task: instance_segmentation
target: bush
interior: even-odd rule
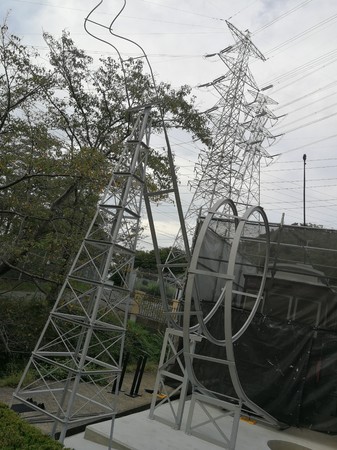
[[[5,332],[8,346],[11,352],[18,353],[22,355],[26,354],[26,357],[30,355],[49,316],[50,308],[46,300],[38,298],[21,298],[10,297],[6,298],[1,298],[0,302],[1,310],[1,324]],[[0,341],[0,350],[2,356],[6,351],[2,341]]]
[[[14,450],[18,449],[29,450],[60,450],[65,448],[62,444],[45,435],[39,430],[21,419],[15,412],[11,410],[4,404],[0,403],[0,448],[3,450]]]
[[[136,290],[140,290],[152,296],[155,296],[160,297],[161,295],[160,291],[159,282],[155,280],[152,280],[144,278],[137,278],[135,284],[135,288]],[[165,285],[165,289],[166,295],[173,297],[175,292],[175,287],[166,283]]]
[[[19,383],[21,379],[24,367],[22,370],[12,371],[14,372],[9,372],[4,376],[0,378],[0,388],[3,387],[9,387],[16,388]],[[28,384],[34,381],[34,374],[30,371],[29,371],[26,376],[24,385]]]
[[[127,329],[125,345],[125,349],[124,353],[130,353],[130,363],[135,363],[140,356],[148,356],[148,363],[158,363],[161,351],[163,339],[162,333],[158,331],[148,329],[134,322],[130,321],[129,320]]]
[[[151,329],[134,322],[128,321],[127,330],[125,340],[124,354],[130,353],[129,362],[130,366],[134,366],[137,362],[140,356],[147,356],[147,370],[153,370],[158,364],[162,346],[163,335],[160,331]],[[12,387],[16,387],[21,379],[22,373],[28,361],[28,358],[20,358],[15,354],[4,354],[2,360],[0,355],[0,387],[8,386]],[[63,368],[54,369],[53,376],[57,379],[62,380],[67,373]],[[34,372],[28,372],[26,379],[26,383],[33,381]],[[113,356],[118,359],[120,348],[118,345],[112,351]]]

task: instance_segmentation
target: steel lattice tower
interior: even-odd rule
[[[229,361],[232,352],[233,340],[231,313],[233,293],[240,296],[239,283],[233,288],[233,281],[242,275],[242,246],[238,251],[241,237],[244,243],[252,230],[248,222],[251,215],[264,233],[266,228],[263,210],[258,206],[260,202],[260,164],[262,159],[270,157],[263,146],[265,140],[270,144],[275,138],[267,129],[268,122],[272,123],[278,119],[268,108],[274,101],[260,91],[249,69],[250,56],[266,60],[251,41],[249,31],[244,34],[227,22],[236,44],[210,56],[218,56],[228,68],[226,74],[203,86],[214,88],[219,96],[218,102],[208,113],[212,128],[212,142],[210,147],[200,153],[195,169],[195,178],[190,184],[193,191],[193,197],[184,219],[185,232],[189,240],[191,258],[186,258],[184,251],[183,228],[178,234],[166,262],[162,267],[163,278],[176,285],[176,313],[170,315],[168,298],[161,294],[170,321],[165,337],[154,390],[154,394],[165,391],[166,397],[157,404],[154,396],[149,416],[180,430],[189,385],[192,393],[186,431],[200,437],[197,426],[213,424],[215,435],[218,431],[223,440],[208,440],[224,448],[234,449],[239,421],[244,406],[264,420],[274,425],[278,422],[251,401],[241,388],[235,365],[235,358]],[[196,362],[218,368],[219,373],[225,374],[229,369],[233,390],[238,398],[230,397],[224,394],[222,386],[212,391],[205,387],[195,374]],[[211,319],[216,315],[223,318],[224,334],[221,344],[211,334]],[[234,416],[230,437],[224,435],[218,422],[221,414]],[[196,402],[207,416],[207,421],[191,426]],[[211,356],[202,350],[195,345],[203,339],[218,347]],[[172,399],[165,389],[166,379],[175,379],[176,387]],[[221,240],[208,240],[204,239],[208,230],[216,231]],[[169,418],[160,414],[161,405],[169,406],[172,414]],[[185,272],[175,277],[174,267],[185,267]],[[179,337],[183,339],[183,349],[176,344]],[[226,342],[226,349],[224,353],[217,349]],[[266,250],[264,261],[267,268],[269,255]],[[179,402],[170,402],[179,392]],[[211,411],[206,408],[210,405],[219,409]],[[189,308],[189,298],[194,304]],[[235,264],[238,253],[239,264]],[[254,208],[246,209],[253,204]]]
[[[207,112],[211,125],[211,146],[201,151],[195,166],[195,179],[189,183],[193,193],[193,197],[185,217],[186,228],[191,244],[195,231],[197,217],[204,215],[220,198],[230,198],[236,203],[239,213],[246,210],[248,205],[260,203],[260,160],[269,156],[262,143],[267,140],[269,145],[275,138],[266,128],[268,120],[272,123],[278,118],[268,109],[268,105],[276,103],[260,91],[249,69],[250,58],[254,57],[265,61],[264,56],[251,41],[249,31],[243,33],[230,23],[226,22],[236,43],[218,52],[205,57],[212,57],[217,56],[227,66],[228,70],[225,74],[212,81],[201,86],[215,89],[219,97],[216,105]],[[181,237],[178,232],[169,260],[173,261],[180,257]]]
[[[140,224],[140,217],[150,137],[150,105],[133,112],[136,117],[132,131],[125,143],[124,148],[107,188],[97,208],[96,213],[52,310],[50,316],[13,397],[17,406],[29,408],[49,417],[53,423],[52,435],[59,431],[61,443],[69,427],[90,422],[96,418],[114,418],[116,411],[115,401],[118,393],[129,302],[134,280],[133,265]],[[31,372],[35,377],[34,381],[29,381]],[[111,392],[111,397],[107,396],[107,390]]]

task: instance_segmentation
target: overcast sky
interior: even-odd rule
[[[260,88],[273,84],[267,94],[279,104],[272,108],[276,115],[287,115],[271,131],[275,134],[285,133],[268,150],[271,155],[278,155],[272,164],[261,171],[261,202],[271,222],[279,222],[284,212],[286,223],[303,222],[303,154],[307,154],[306,177],[306,220],[330,228],[337,228],[337,100],[337,0],[128,0],[126,8],[114,24],[113,32],[134,40],[145,49],[158,80],[170,82],[174,86],[188,84],[193,87],[201,110],[214,105],[217,99],[212,90],[200,89],[197,85],[211,81],[227,71],[221,60],[204,58],[205,54],[217,52],[234,42],[224,20],[229,21],[242,31],[250,30],[254,44],[266,56],[266,61],[252,60],[250,68]],[[0,11],[2,19],[10,11],[8,22],[11,32],[21,37],[25,45],[33,45],[43,54],[46,47],[41,35],[44,30],[59,38],[63,29],[67,29],[77,44],[93,56],[107,55],[116,56],[113,48],[88,36],[83,29],[84,18],[99,0],[1,0]],[[193,176],[193,166],[198,154],[198,144],[192,143],[189,135],[175,133],[171,138],[181,180],[181,194],[184,207],[188,207],[190,197],[186,187],[187,179]],[[164,246],[172,243],[177,225],[168,205],[159,205],[157,213],[162,223],[160,244]],[[123,4],[123,0],[104,0],[91,19],[108,26]],[[103,29],[92,24],[91,31],[119,48],[124,57],[140,55],[138,48],[107,36]]]

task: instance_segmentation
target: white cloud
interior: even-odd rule
[[[277,114],[288,114],[276,127],[285,134],[269,151],[273,154],[281,154],[273,165],[262,171],[262,189],[261,202],[272,221],[279,221],[284,211],[286,223],[302,222],[303,154],[307,154],[307,188],[306,195],[307,221],[322,224],[328,227],[337,227],[337,178],[335,174],[337,136],[328,138],[336,134],[337,116],[337,79],[336,75],[337,55],[337,2],[333,0],[312,1],[298,0],[238,0],[234,2],[227,0],[169,0],[128,0],[126,8],[114,25],[113,30],[136,41],[145,49],[150,58],[154,71],[160,80],[172,82],[173,85],[189,84],[195,87],[201,83],[210,81],[226,71],[225,64],[202,58],[207,53],[216,52],[234,42],[224,21],[228,19],[242,31],[250,29],[254,43],[267,58],[266,62],[252,61],[251,69],[260,87],[271,83],[275,86],[267,93],[278,102]],[[68,29],[77,44],[95,56],[114,51],[109,47],[89,37],[83,29],[83,20],[89,10],[97,4],[97,0],[70,0],[61,4],[55,0],[2,0],[0,10],[2,18],[11,9],[9,23],[12,32],[23,37],[24,43],[41,48],[45,47],[41,34],[43,29],[59,37],[64,28]],[[196,160],[197,148],[192,144],[178,145],[182,138],[172,140],[184,186],[188,177],[193,177],[193,166],[191,162]],[[109,25],[123,3],[122,1],[105,1],[93,17],[102,24]],[[124,56],[141,54],[136,47],[110,37],[105,30],[91,24],[92,30],[107,38],[122,51]],[[194,89],[201,107],[215,103],[216,99],[211,91]],[[175,230],[175,225],[165,220],[165,224]],[[182,187],[182,198],[187,198],[186,189]]]

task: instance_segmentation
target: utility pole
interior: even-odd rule
[[[303,164],[304,162],[303,169],[303,226],[306,226],[306,186],[306,161],[307,157],[305,153],[303,156]]]

